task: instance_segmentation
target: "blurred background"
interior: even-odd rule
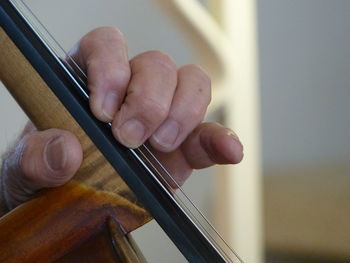
[[[197,63],[207,70],[213,79],[213,104],[208,113],[208,119],[222,122],[234,129],[242,139],[245,149],[245,160],[236,167],[211,168],[205,171],[196,171],[185,186],[186,191],[246,262],[350,262],[350,102],[350,0],[263,0],[259,1],[249,0],[105,0],[101,1],[83,0],[63,0],[59,1],[27,0],[25,1],[67,51],[83,34],[96,27],[106,25],[117,26],[125,35],[128,41],[130,57],[147,50],[159,49],[173,56],[178,64]],[[153,222],[132,234],[150,262],[187,262]],[[27,119],[2,86],[0,92],[0,118],[3,123],[0,134],[0,151],[4,152],[20,132]]]

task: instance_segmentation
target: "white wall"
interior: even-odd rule
[[[350,156],[350,47],[350,0],[263,0],[258,2],[259,6],[258,12],[259,18],[261,86],[262,101],[263,153],[265,169],[272,169],[277,166],[292,166],[313,163],[349,162]]]

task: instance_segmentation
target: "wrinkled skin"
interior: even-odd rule
[[[178,68],[172,58],[160,51],[151,51],[140,54],[129,60],[127,54],[127,46],[122,34],[116,28],[104,27],[91,31],[80,40],[72,50],[70,54],[88,74],[88,87],[90,91],[90,107],[93,113],[99,120],[112,123],[112,130],[116,139],[127,147],[136,148],[147,141],[157,156],[180,184],[184,183],[194,169],[206,168],[215,164],[234,164],[240,162],[243,157],[243,147],[234,132],[216,123],[202,123],[211,98],[211,79],[196,65],[186,65]],[[3,202],[10,210],[27,200],[37,191],[43,188],[59,186],[68,181],[78,169],[82,161],[82,149],[76,137],[68,131],[53,129],[38,132],[32,123],[28,123],[20,137],[12,148],[4,155],[1,180]]]

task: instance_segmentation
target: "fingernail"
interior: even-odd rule
[[[143,124],[139,121],[135,119],[133,119],[126,121],[120,128],[119,133],[118,131],[119,138],[124,145],[131,148],[135,148],[141,145],[143,139],[145,135],[145,128]]]
[[[66,152],[64,148],[64,137],[60,136],[51,141],[46,147],[45,152],[46,159],[47,163],[52,170],[56,171],[60,170],[64,168],[66,164]]]
[[[180,129],[178,122],[171,120],[167,119],[155,133],[153,136],[154,139],[157,143],[166,148],[170,148],[175,143],[179,133]]]
[[[113,118],[117,109],[117,93],[112,91],[109,91],[105,96],[102,107],[103,115],[104,113],[105,117],[109,119],[110,121],[114,119]]]
[[[231,137],[235,140],[239,142],[240,142],[240,140],[236,133],[231,130],[228,129],[227,131],[227,135]]]
[[[227,159],[229,163],[236,164],[240,162],[243,158],[244,154],[243,152],[244,148],[237,134],[230,130],[227,134],[228,136],[232,138],[233,141],[229,144],[230,148],[226,155],[226,159]],[[239,146],[237,144],[238,142]]]
[[[228,130],[227,135],[233,139],[233,140],[237,142],[243,147],[243,145],[237,134],[231,130]],[[233,147],[235,147],[234,145]]]

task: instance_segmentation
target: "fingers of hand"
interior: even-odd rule
[[[125,40],[120,31],[115,28],[109,27],[103,27],[92,31],[83,37],[78,44],[70,53],[73,58],[88,74],[88,87],[90,91],[90,107],[95,116],[100,120],[106,122],[111,122],[116,112],[120,106],[124,98],[131,74],[128,58]]]
[[[194,65],[187,65],[182,67],[178,71],[178,81],[176,91],[168,115],[166,119],[155,132],[150,139],[152,146],[157,149],[166,152],[174,151],[186,138],[189,134],[203,119],[211,99],[211,83],[209,78],[201,69]]]
[[[157,51],[150,51],[137,56],[130,61],[132,75],[125,99],[120,109],[117,113],[113,122],[113,133],[120,142],[129,147],[134,148],[139,146],[147,140],[167,117],[169,112],[170,106],[173,99],[177,81],[176,65],[169,56]]]
[[[126,43],[121,33],[114,28],[106,27],[97,29],[87,34],[79,43],[77,48],[72,52],[73,56],[88,73],[88,85],[90,92],[90,103],[91,109],[95,116],[102,121],[113,123],[112,129],[115,136],[121,143],[130,148],[136,148],[149,139],[155,149],[165,152],[173,151],[181,144],[192,130],[200,123],[203,118],[210,100],[210,81],[206,74],[194,65],[188,65],[177,70],[174,62],[170,57],[158,51],[145,52],[128,61]]]
[[[197,169],[205,168],[215,164],[235,164],[240,162],[243,157],[243,146],[234,132],[216,123],[202,123],[192,132],[181,147],[183,153],[187,161],[192,168]]]
[[[191,133],[180,147],[170,152],[163,152],[155,149],[151,146],[153,152],[157,157],[160,162],[164,165],[166,169],[172,177],[164,175],[164,178],[172,188],[176,188],[184,183],[191,174],[193,169],[199,169],[208,167],[217,164],[232,164],[239,163],[243,157],[243,147],[236,134],[232,131],[216,123],[202,123]]]
[[[61,185],[68,181],[74,174],[80,166],[82,159],[82,152],[80,144],[74,135],[69,132],[55,129],[51,129],[41,132],[36,131],[24,136],[22,139],[4,161],[2,171],[3,181],[6,191],[5,195],[7,203],[10,209],[27,200],[36,190],[46,187],[53,187]]]

